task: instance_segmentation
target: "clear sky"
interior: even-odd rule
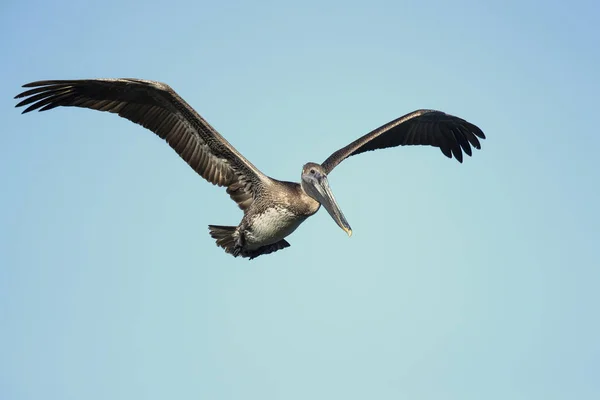
[[[0,118],[0,400],[257,399],[512,399],[600,399],[600,186],[598,112],[600,53],[600,4],[596,1],[301,1],[189,1],[99,2],[6,0],[0,7]],[[207,224],[236,225],[242,213],[221,189],[206,183],[154,134],[113,115],[75,108],[21,115],[13,98],[27,81],[96,77],[135,77],[164,81],[173,87],[259,169],[276,178],[298,182],[304,162],[322,162],[329,154],[379,125],[418,108],[434,108],[458,115],[480,126],[488,136],[481,149],[461,165],[434,148],[399,148],[364,154],[345,161],[330,176],[330,184],[355,234],[350,238],[321,210],[288,238],[291,248],[251,261],[226,255],[208,234]]]

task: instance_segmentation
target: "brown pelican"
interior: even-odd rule
[[[305,219],[315,214],[322,204],[335,222],[350,236],[353,231],[339,207],[329,186],[328,175],[338,164],[348,157],[368,151],[404,145],[428,145],[438,147],[444,155],[462,162],[463,151],[471,157],[471,146],[480,149],[479,138],[485,139],[484,133],[476,126],[460,118],[435,110],[417,110],[385,124],[335,152],[321,164],[310,162],[303,166],[300,183],[280,181],[266,176],[241,154],[174,91],[165,83],[136,79],[91,79],[87,80],[54,80],[31,82],[22,87],[30,88],[14,98],[24,98],[16,107],[30,105],[22,113],[47,110],[60,106],[72,106],[111,112],[149,129],[163,139],[203,178],[215,185],[226,187],[226,191],[245,213],[238,227],[209,225],[210,234],[225,252],[237,256],[253,258],[291,246],[284,238],[291,234]]]

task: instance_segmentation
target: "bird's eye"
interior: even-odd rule
[[[312,168],[310,171],[311,174],[314,174],[315,172],[314,168],[313,170]]]

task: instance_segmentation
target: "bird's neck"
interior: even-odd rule
[[[321,205],[320,203],[309,195],[307,193],[304,189],[301,183],[298,187],[298,198],[303,205],[305,215],[312,215],[317,212]]]

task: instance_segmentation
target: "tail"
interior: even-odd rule
[[[269,254],[288,247],[291,245],[283,239],[275,243],[263,246],[255,250],[250,250],[244,249],[240,246],[236,246],[240,235],[237,231],[237,227],[231,226],[223,226],[209,225],[209,231],[212,238],[216,239],[216,244],[224,249],[226,253],[232,254],[235,257],[242,256],[251,260],[263,254]]]
[[[233,237],[236,231],[236,226],[223,226],[209,225],[209,231],[212,238],[216,239],[216,244],[224,249],[226,253],[233,253],[236,242],[237,237]]]

